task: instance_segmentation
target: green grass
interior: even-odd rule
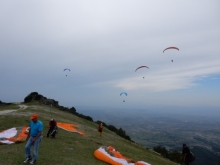
[[[10,105],[4,106],[0,106],[0,112],[3,110],[13,110],[11,109],[15,110],[20,108],[19,107],[17,104],[12,104]]]
[[[36,164],[45,165],[105,165],[107,164],[95,158],[93,154],[95,150],[102,146],[106,146],[111,145],[115,147],[118,151],[126,157],[131,158],[136,161],[140,160],[145,161],[153,165],[173,165],[176,164],[147,149],[139,145],[126,140],[118,136],[114,133],[104,128],[102,137],[100,137],[96,127],[98,126],[96,123],[88,121],[71,114],[67,112],[63,112],[57,109],[35,103],[29,104],[24,104],[30,106],[24,110],[19,110],[8,114],[0,115],[0,131],[13,127],[18,127],[28,125],[30,116],[34,113],[37,113],[39,116],[39,120],[43,121],[44,127],[44,136],[40,145],[39,150],[39,156]],[[0,165],[18,165],[23,163],[25,156],[24,148],[26,143],[19,143],[21,144],[4,145],[0,145]],[[85,132],[85,136],[75,133],[68,132],[59,128],[58,133],[55,139],[45,137],[48,130],[49,129],[48,124],[50,118],[54,118],[59,122],[64,122],[73,123],[79,125],[78,130]],[[1,107],[1,110],[4,110],[4,108]],[[13,107],[15,105],[9,105]],[[9,107],[5,107],[6,110]]]

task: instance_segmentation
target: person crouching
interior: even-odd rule
[[[49,123],[49,127],[50,127],[47,134],[47,137],[51,136],[51,137],[55,138],[55,136],[57,132],[57,122],[53,119],[51,119]]]

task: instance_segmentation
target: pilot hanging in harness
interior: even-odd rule
[[[49,123],[49,127],[50,127],[47,134],[47,137],[51,136],[51,137],[55,138],[55,136],[57,132],[57,122],[53,119],[51,119]]]

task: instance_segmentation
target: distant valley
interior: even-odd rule
[[[169,150],[174,150],[181,151],[182,143],[186,143],[193,151],[194,149],[197,154],[198,150],[202,149],[212,155],[215,162],[219,160],[220,164],[220,116],[217,111],[212,112],[200,111],[200,113],[196,112],[193,113],[189,111],[168,111],[136,110],[111,109],[103,108],[90,108],[80,107],[76,109],[80,113],[91,116],[95,120],[100,120],[108,124],[123,128],[126,132],[126,134],[130,136],[132,140],[146,147],[151,149],[154,147],[159,145],[165,147]],[[202,157],[205,155],[199,155]]]

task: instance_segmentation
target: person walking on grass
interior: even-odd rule
[[[100,136],[102,136],[103,128],[103,126],[101,122],[98,127],[98,132],[100,132]]]
[[[43,124],[42,123],[39,119],[38,121],[38,116],[37,114],[33,114],[31,117],[31,120],[29,124],[29,132],[26,140],[27,142],[25,146],[25,154],[26,158],[24,162],[25,163],[35,164],[38,156],[38,150],[40,143],[42,139]],[[33,158],[31,155],[31,148],[33,145]]]

